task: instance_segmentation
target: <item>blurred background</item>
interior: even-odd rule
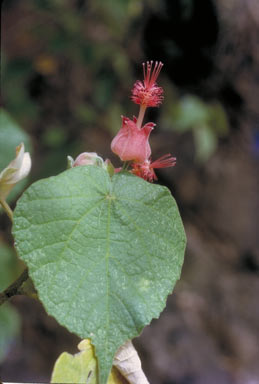
[[[167,186],[177,200],[187,234],[188,243],[182,277],[160,318],[152,322],[135,341],[146,374],[151,384],[259,384],[259,378],[259,170],[259,2],[254,0],[6,0],[2,4],[1,51],[1,95],[4,111],[1,116],[0,151],[1,170],[14,156],[14,148],[22,139],[32,154],[33,166],[27,186],[35,180],[56,174],[66,169],[66,155],[75,156],[84,151],[95,151],[104,158],[110,158],[115,165],[121,164],[110,151],[110,142],[120,127],[122,114],[131,117],[139,112],[137,106],[130,101],[130,91],[135,81],[142,78],[142,61],[161,60],[164,64],[159,81],[165,92],[165,100],[160,108],[150,109],[145,121],[154,121],[157,125],[151,136],[153,160],[168,152],[177,157],[177,167],[158,171],[159,183]],[[64,350],[75,354],[78,339],[48,317],[41,305],[32,299],[23,296],[13,298],[0,312],[0,376],[3,381],[48,382],[56,358]],[[0,290],[4,289],[23,268],[11,249],[12,241],[8,219],[3,213],[0,217]],[[20,187],[11,198],[11,206],[22,191]]]

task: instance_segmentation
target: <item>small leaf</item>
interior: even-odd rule
[[[83,383],[90,384],[97,384],[97,361],[95,356],[93,347],[91,344],[89,339],[84,339],[79,343],[78,348],[80,352],[74,355],[65,352],[60,355],[56,362],[53,370],[51,379],[51,383],[68,383],[79,384]],[[127,382],[120,374],[116,368],[112,368],[112,370],[109,376],[108,384],[127,384]]]
[[[138,335],[145,325],[149,324],[152,318],[157,318],[165,306],[166,300],[180,276],[185,246],[185,234],[176,203],[167,188],[151,184],[129,173],[117,173],[111,178],[106,170],[95,166],[83,166],[70,169],[55,177],[39,181],[30,186],[19,201],[15,210],[13,232],[20,257],[27,263],[32,280],[47,311],[71,331],[83,338],[90,338],[95,347],[99,368],[100,384],[105,384],[117,349],[128,340]]]
[[[59,357],[56,362],[53,370],[51,379],[51,383],[79,383],[96,384],[97,380],[97,367],[96,360],[94,354],[93,348],[90,343],[89,340],[84,340],[84,344],[86,344],[86,341],[89,342],[81,349],[80,345],[82,342],[77,347],[82,351],[74,355],[72,355],[64,351]]]

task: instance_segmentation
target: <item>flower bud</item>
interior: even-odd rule
[[[7,196],[11,190],[19,181],[23,179],[29,174],[31,167],[31,158],[29,153],[24,151],[24,145],[22,142],[16,149],[16,158],[10,162],[10,163],[0,174],[0,199],[5,200]]]
[[[72,159],[69,155],[69,161],[72,166],[73,167],[78,166],[91,165],[95,165],[100,166],[102,167],[104,163],[102,158],[99,156],[94,152],[82,152],[73,162],[73,164],[71,160]]]

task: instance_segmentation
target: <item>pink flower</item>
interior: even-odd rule
[[[153,180],[157,180],[157,177],[154,170],[155,169],[170,167],[174,166],[176,163],[176,158],[171,156],[170,154],[166,154],[155,161],[151,163],[151,160],[145,160],[144,162],[140,163],[133,163],[132,166],[132,173],[150,182],[153,182]]]
[[[112,151],[119,156],[122,161],[133,161],[142,163],[151,156],[151,152],[150,146],[148,141],[150,133],[155,125],[154,123],[149,123],[145,124],[142,128],[138,128],[136,124],[137,120],[135,117],[131,120],[128,118],[122,116],[122,124],[121,128],[117,134],[112,141],[111,146]]]
[[[164,63],[156,61],[153,69],[152,70],[153,61],[148,62],[143,64],[144,81],[142,82],[138,80],[134,85],[132,90],[132,94],[131,98],[134,103],[142,105],[146,107],[155,107],[162,103],[163,97],[163,89],[157,86],[156,81]]]

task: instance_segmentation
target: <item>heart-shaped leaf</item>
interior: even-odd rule
[[[111,178],[104,169],[93,166],[84,166],[70,169],[57,176],[36,182],[27,190],[19,201],[15,210],[13,231],[19,255],[28,265],[31,278],[48,313],[52,315],[63,325],[83,338],[90,338],[94,345],[99,363],[100,384],[106,383],[115,352],[125,341],[139,335],[144,326],[150,323],[153,318],[157,318],[165,305],[166,299],[180,275],[185,247],[185,234],[176,203],[167,188],[151,184],[129,173],[118,173]]]

